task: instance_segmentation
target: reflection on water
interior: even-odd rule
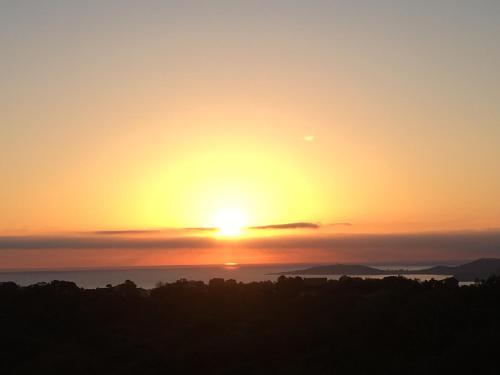
[[[21,285],[28,285],[40,282],[49,282],[53,280],[61,280],[72,281],[80,286],[88,288],[104,287],[108,284],[116,285],[128,279],[133,281],[139,286],[145,288],[152,288],[159,282],[174,282],[180,279],[194,280],[207,282],[213,278],[232,279],[243,282],[276,280],[278,276],[270,274],[314,266],[313,264],[263,265],[240,265],[232,263],[216,266],[173,266],[138,268],[120,269],[104,269],[57,271],[4,272],[0,272],[0,281],[13,281]]]
[[[312,264],[241,265],[233,262],[229,262],[220,266],[179,266],[121,269],[99,269],[85,270],[49,271],[0,272],[0,282],[13,281],[20,285],[28,285],[40,282],[49,282],[53,280],[61,280],[72,281],[81,287],[90,288],[103,287],[108,284],[117,285],[128,279],[133,281],[139,286],[145,288],[152,288],[159,282],[174,282],[180,279],[197,280],[207,282],[212,278],[232,279],[243,282],[262,281],[273,281],[280,277],[276,273],[311,267]],[[450,277],[443,275],[408,275],[407,278],[422,280],[440,280]],[[387,275],[351,275],[352,277],[375,278],[387,277]],[[327,279],[338,279],[343,275],[327,275]],[[302,275],[302,277],[325,277],[325,275]],[[463,285],[467,283],[459,283]]]

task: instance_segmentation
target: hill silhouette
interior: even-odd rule
[[[368,266],[362,265],[337,264],[324,266],[319,266],[279,273],[281,275],[378,275],[412,275],[423,274],[452,276],[460,281],[474,281],[477,279],[484,279],[493,275],[500,275],[500,259],[494,258],[479,259],[459,266],[437,266],[416,270],[399,269],[395,270],[383,270]]]

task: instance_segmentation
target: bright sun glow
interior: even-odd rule
[[[242,230],[246,224],[246,218],[244,214],[238,210],[230,209],[219,211],[214,218],[214,225],[218,230],[218,234],[224,236],[237,236],[241,234]]]

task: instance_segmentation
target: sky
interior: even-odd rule
[[[258,230],[252,236],[288,236],[312,239],[339,233],[374,235],[484,231],[487,235],[500,226],[500,105],[500,1],[475,1],[191,1],[0,1],[0,268],[39,265],[50,267],[64,253],[70,264],[138,263],[217,262],[222,258],[198,249],[182,255],[169,253],[153,259],[151,249],[134,258],[120,252],[84,257],[97,249],[70,251],[33,248],[16,250],[11,239],[22,241],[31,236],[96,236],[95,231],[161,229],[168,240],[179,237],[164,228],[200,228],[221,226],[219,221],[237,221],[243,226],[261,226],[301,222],[319,225],[314,229]],[[339,259],[338,252],[268,255],[263,249],[270,245],[260,243],[258,253],[240,252],[242,262],[301,260],[328,261]],[[187,237],[214,237],[202,233],[181,234]]]

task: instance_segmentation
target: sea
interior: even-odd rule
[[[61,280],[74,282],[79,286],[85,288],[99,288],[109,285],[117,285],[122,283],[126,280],[131,280],[139,287],[147,289],[154,288],[159,282],[170,283],[182,279],[207,282],[213,278],[233,279],[239,282],[245,282],[274,281],[279,277],[279,273],[312,267],[319,264],[290,264],[242,265],[231,264],[227,265],[174,266],[119,268],[109,268],[42,270],[30,270],[14,271],[8,270],[0,271],[0,282],[12,281],[22,286],[30,285],[42,282],[50,282],[54,280]],[[407,277],[420,280],[442,280],[449,276],[440,275],[416,274]],[[393,265],[389,266],[377,266],[377,268],[389,270],[394,269],[419,269],[427,266],[418,266]],[[338,279],[343,275],[303,275],[303,277],[327,277],[331,279]],[[381,278],[387,276],[361,275],[349,275],[366,278]]]

